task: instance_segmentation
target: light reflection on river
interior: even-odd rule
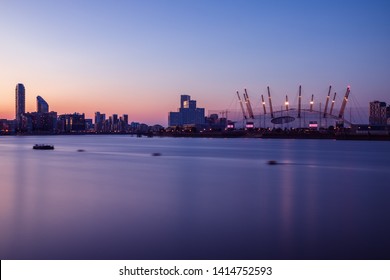
[[[390,259],[390,186],[389,182],[390,142],[374,142],[319,140],[204,139],[140,138],[124,136],[54,136],[50,137],[0,137],[0,168],[0,259]],[[55,145],[55,151],[32,151],[34,143],[51,143]],[[268,160],[274,160],[282,164],[268,165]],[[159,152],[162,156],[151,156]]]

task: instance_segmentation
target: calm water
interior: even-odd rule
[[[0,259],[390,259],[390,142],[376,142],[317,140],[206,139],[140,138],[125,136],[55,136],[51,137],[0,137]],[[48,143],[56,145],[54,151],[31,150],[34,143]],[[268,165],[268,160],[275,160],[284,164]],[[152,156],[156,152],[162,156]]]

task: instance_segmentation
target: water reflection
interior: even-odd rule
[[[310,259],[360,259],[389,258],[390,244],[387,237],[390,233],[390,226],[382,221],[390,219],[389,188],[385,184],[390,164],[385,152],[390,150],[387,143],[379,143],[376,150],[367,142],[354,143],[333,141],[268,141],[253,139],[143,139],[117,136],[79,137],[30,138],[12,137],[1,139],[0,148],[2,155],[0,174],[4,179],[0,189],[0,258],[5,259]],[[41,141],[55,144],[56,151],[32,151],[32,143]],[[266,163],[271,159],[284,164],[272,166]],[[162,153],[160,157],[150,156],[155,152]],[[86,149],[84,153],[76,152],[79,148]]]

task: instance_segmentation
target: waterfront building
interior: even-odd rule
[[[21,131],[22,129],[22,117],[24,113],[25,115],[25,88],[23,84],[22,83],[18,83],[16,86],[15,91],[15,113],[16,127],[18,131]]]
[[[390,105],[388,106],[387,107],[386,111],[387,125],[390,126]]]
[[[181,95],[180,102],[180,107],[177,112],[170,112],[168,118],[168,122],[169,126],[173,126],[194,125],[205,125],[205,108],[197,108],[196,101],[191,99],[190,95]]]
[[[150,128],[152,132],[160,132],[164,131],[164,127],[158,124],[154,124],[156,125],[151,126],[151,128]]]
[[[131,132],[135,132],[139,129],[140,123],[138,122],[131,122],[130,126],[130,130]]]
[[[119,121],[118,116],[118,114],[113,114],[111,120],[112,121],[111,124],[111,132],[118,132],[119,129],[118,128]]]
[[[128,130],[128,115],[126,114],[122,115],[124,116],[119,117],[118,126],[118,131],[122,133],[127,132]]]
[[[7,135],[15,133],[15,122],[14,120],[0,119],[0,134],[3,135]]]
[[[123,116],[123,120],[126,125],[128,125],[129,124],[128,119],[129,121],[128,116],[129,115],[125,114]]]
[[[372,101],[374,102],[370,102],[369,118],[369,124],[372,125],[386,125],[387,123],[387,110],[386,103],[384,102],[376,101]]]
[[[23,132],[30,133],[47,134],[51,134],[56,132],[57,124],[57,112],[47,112],[45,113],[34,112],[30,113],[25,113],[23,116]]]
[[[113,116],[109,116],[108,121],[108,125],[105,127],[108,127],[108,132],[112,132],[113,128]]]
[[[85,119],[85,130],[88,131],[93,131],[93,123],[92,119]]]
[[[73,113],[75,114],[64,114],[59,116],[58,119],[58,130],[62,133],[76,133],[85,132],[86,128],[85,118],[85,114]]]
[[[94,128],[97,133],[105,132],[105,129],[104,129],[106,118],[106,114],[98,112],[95,112],[95,123]]]
[[[213,130],[217,130],[219,131],[224,130],[227,126],[228,122],[227,118],[223,117],[219,117],[218,114],[210,114],[210,116],[208,117],[206,117],[206,122],[207,126]]]
[[[182,124],[182,120],[180,112],[170,112],[168,118],[168,125],[171,126],[177,126]]]
[[[377,125],[357,124],[352,124],[351,127],[351,132],[356,135],[362,135],[381,136],[386,136],[390,135],[389,133],[389,129],[387,126],[383,125]]]
[[[40,96],[37,96],[37,112],[40,113],[48,113],[49,111],[49,106],[47,102]]]

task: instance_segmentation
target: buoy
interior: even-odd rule
[[[152,153],[152,156],[161,156],[161,153]]]
[[[270,165],[276,165],[277,163],[277,161],[273,160],[269,160],[268,163]]]

